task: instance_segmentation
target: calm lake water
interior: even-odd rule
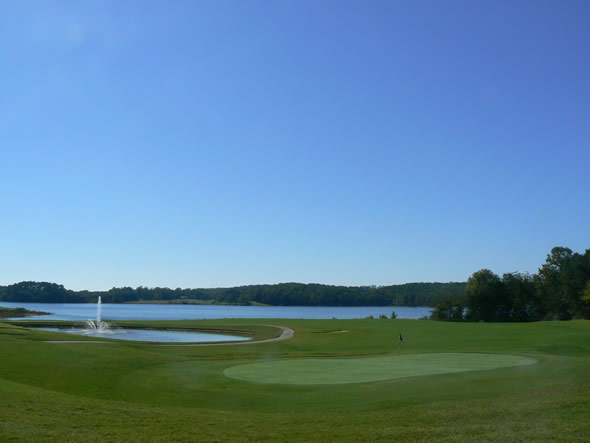
[[[114,304],[102,303],[102,318],[106,320],[174,320],[240,318],[264,318],[313,319],[352,319],[383,315],[390,316],[393,310],[399,318],[416,319],[429,315],[433,308],[428,307],[311,307],[287,306],[237,306],[215,305],[149,304]],[[90,303],[83,304],[31,303],[0,302],[1,307],[23,307],[27,309],[52,313],[50,315],[27,317],[33,319],[84,321],[96,318],[97,305]]]
[[[76,335],[80,335],[91,336],[97,338],[105,338],[136,341],[165,342],[200,342],[246,341],[252,339],[249,337],[223,334],[168,330],[132,329],[113,329],[105,333],[90,333],[86,330],[80,329],[48,328],[38,328],[38,329],[57,332],[63,332]]]

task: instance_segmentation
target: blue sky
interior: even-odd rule
[[[349,285],[390,284],[419,281],[461,281],[485,266],[497,273],[537,270],[552,247],[560,245],[581,252],[590,247],[590,1],[557,1],[192,1],[0,2],[0,186],[0,285],[30,279],[57,282],[73,289],[107,289],[114,286],[210,287],[294,281]]]

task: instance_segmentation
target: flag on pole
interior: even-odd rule
[[[400,331],[399,337],[399,341],[402,342],[403,342],[403,337]]]

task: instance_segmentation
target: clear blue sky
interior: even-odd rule
[[[349,285],[390,284],[419,281],[462,281],[484,266],[499,274],[514,271],[536,272],[552,247],[560,245],[581,252],[590,247],[590,1],[439,1],[273,1],[116,1],[0,1],[0,285],[30,279],[58,282],[72,289],[106,289],[116,286],[210,287],[294,281]]]

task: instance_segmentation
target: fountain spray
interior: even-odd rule
[[[97,325],[100,325],[101,321],[102,313],[101,296],[98,296],[97,316]]]

